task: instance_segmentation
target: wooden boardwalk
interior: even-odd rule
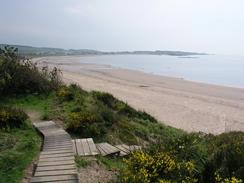
[[[34,123],[34,126],[43,134],[44,138],[43,150],[40,154],[39,161],[35,172],[33,177],[32,177],[30,182],[33,183],[47,182],[48,183],[58,182],[63,183],[78,183],[79,181],[77,171],[74,160],[74,153],[71,138],[68,133],[51,121],[46,121],[44,122]]]
[[[108,143],[107,142],[94,144],[94,142],[92,138],[88,138],[86,139],[74,139],[72,140],[73,146],[73,150],[75,153],[76,154],[80,156],[91,156],[100,154],[103,156],[115,155],[116,156],[125,156],[136,150],[140,150],[142,146],[138,146],[134,145],[129,146],[125,144],[117,145],[115,146]]]

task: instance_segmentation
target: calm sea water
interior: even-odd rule
[[[160,75],[180,78],[184,78],[185,80],[196,81],[205,83],[244,88],[244,56],[229,56],[209,55],[199,56],[191,58],[187,57],[165,56],[143,55],[107,55],[105,56],[100,56],[82,57],[80,61],[82,63],[89,63],[110,65],[114,67],[121,68],[143,71],[143,72],[156,74]]]

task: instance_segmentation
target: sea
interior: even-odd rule
[[[115,68],[119,68],[142,71],[148,73],[159,75],[179,78],[187,80],[211,84],[233,87],[240,88],[244,88],[244,56],[205,55],[185,56],[179,56],[157,55],[103,55],[101,56],[89,56],[81,57],[80,60],[81,63],[91,63],[96,64],[107,65],[111,66]]]

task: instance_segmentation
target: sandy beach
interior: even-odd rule
[[[64,81],[68,83],[76,83],[86,90],[96,90],[108,92],[137,109],[146,111],[155,117],[161,122],[174,127],[183,129],[187,131],[201,131],[207,133],[212,133],[217,134],[233,130],[239,130],[244,131],[244,89],[233,88],[186,81],[179,78],[173,78],[150,74],[137,71],[113,68],[107,65],[85,64],[79,63],[80,56],[61,56],[59,57],[46,57],[32,59],[42,64],[47,64],[53,66],[57,66],[62,70]]]

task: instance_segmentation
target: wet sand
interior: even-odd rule
[[[224,132],[235,130],[239,130],[244,131],[244,89],[233,88],[186,81],[182,79],[149,74],[137,71],[113,68],[105,65],[87,64],[83,64],[79,63],[80,56],[61,56],[59,57],[46,57],[33,59],[35,61],[53,66],[58,66],[63,72],[64,81],[68,83],[76,83],[86,90],[96,90],[108,92],[112,94],[116,97],[126,102],[137,109],[146,111],[155,117],[161,122],[171,126],[183,129],[187,131],[201,131],[207,133],[211,133],[218,134]]]

